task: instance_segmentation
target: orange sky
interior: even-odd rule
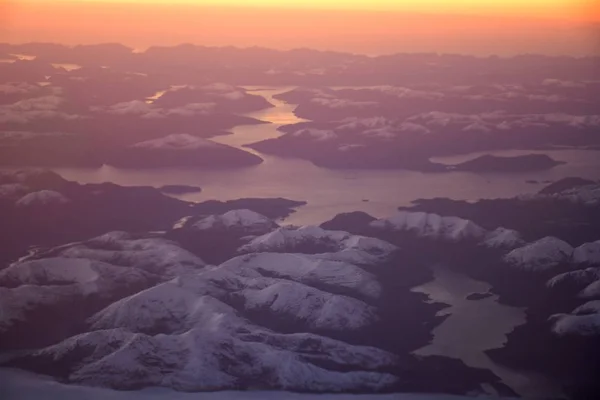
[[[262,46],[280,48],[307,47],[375,54],[403,51],[427,51],[487,54],[511,54],[527,52],[558,54],[587,54],[600,52],[600,8],[595,0],[417,0],[411,1],[389,0],[176,0],[177,4],[166,0],[0,0],[0,40],[16,42],[35,41],[54,41],[70,44],[115,41],[141,48],[154,44],[168,45],[186,42],[210,45]]]
[[[597,2],[589,0],[458,0],[58,0],[58,1],[83,4],[102,3],[144,5],[153,4],[181,4],[201,6],[225,6],[242,7],[291,8],[354,10],[383,10],[420,12],[425,11],[443,13],[460,13],[495,14],[493,15],[504,14],[524,16],[543,16],[565,18],[590,18],[595,7],[598,12]],[[21,0],[20,3],[54,4],[57,0]]]

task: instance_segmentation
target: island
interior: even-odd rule
[[[491,155],[487,154],[459,164],[449,166],[448,169],[452,171],[490,172],[523,172],[549,169],[565,163],[553,159],[547,155],[543,154],[531,154],[507,157]]]

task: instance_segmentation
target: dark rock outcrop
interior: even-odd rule
[[[471,300],[473,301],[485,299],[490,297],[494,294],[487,292],[489,293],[473,293],[469,294],[466,298],[467,300]]]
[[[94,184],[80,184],[65,180],[55,173],[47,171],[24,171],[11,174],[4,174],[1,179],[5,185],[24,185],[28,198],[37,193],[44,194],[48,192],[65,199],[65,201],[44,203],[40,201],[25,207],[18,197],[7,197],[0,199],[0,218],[3,222],[0,231],[0,261],[8,261],[22,254],[31,246],[45,246],[84,239],[113,230],[124,230],[136,232],[162,230],[169,229],[175,221],[189,214],[191,204],[162,194],[159,190],[151,187],[125,187],[110,183]]]
[[[596,398],[600,390],[600,386],[597,377],[597,372],[600,368],[600,340],[599,336],[583,337],[568,336],[564,337],[558,336],[551,331],[551,323],[548,319],[548,313],[538,309],[528,310],[528,323],[517,327],[508,337],[506,345],[502,348],[487,351],[488,355],[495,361],[512,368],[538,371],[553,380],[571,398],[575,400],[591,400]]]
[[[169,194],[181,194],[194,193],[198,193],[202,191],[202,188],[197,186],[183,185],[165,185],[159,188],[158,188],[161,192]]]
[[[327,230],[338,230],[345,231],[356,234],[365,234],[369,229],[368,224],[377,219],[364,212],[358,211],[357,212],[343,213],[337,215],[332,219],[321,224],[320,227]]]

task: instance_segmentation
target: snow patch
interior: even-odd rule
[[[521,234],[517,231],[500,227],[486,234],[482,243],[486,247],[490,248],[513,249],[525,243],[521,236]]]
[[[569,314],[557,314],[551,317],[551,321],[553,322],[552,331],[559,336],[600,336],[600,300],[596,300],[584,304],[578,307]]]
[[[234,230],[250,234],[263,234],[269,232],[278,227],[278,225],[270,219],[265,216],[250,210],[243,209],[241,210],[233,210],[221,215],[211,215],[197,222],[192,225],[192,230],[199,230],[201,231],[215,229]]]
[[[246,289],[240,293],[245,299],[245,310],[268,310],[279,315],[284,315],[289,319],[300,321],[311,329],[318,329],[342,331],[355,330],[369,325],[377,319],[375,308],[367,305],[363,302],[351,297],[337,295],[304,285],[283,280],[262,289]]]
[[[573,255],[573,262],[579,264],[589,264],[587,265],[596,264],[600,264],[600,241],[590,243],[586,243],[576,248],[575,249]]]
[[[419,212],[402,211],[391,217],[370,222],[370,226],[376,229],[398,232],[405,232],[412,233],[419,237],[446,240],[456,242],[464,240],[479,240],[485,237],[487,231],[472,221],[453,216],[445,217],[435,214]]]
[[[600,184],[592,184],[590,185],[586,185],[573,188],[558,193],[547,195],[542,194],[540,195],[535,195],[534,198],[545,197],[568,200],[574,203],[592,206],[600,204]]]
[[[7,268],[0,271],[0,286],[6,286],[12,283],[20,285],[46,285],[72,283],[86,283],[95,281],[99,276],[97,270],[103,267],[102,263],[81,259],[51,258],[40,260],[34,260],[26,262],[12,264]]]
[[[65,204],[71,202],[68,198],[62,194],[58,192],[50,190],[40,190],[42,191],[33,192],[26,195],[19,199],[15,204],[19,207],[26,207],[37,206],[52,205]]]
[[[329,231],[316,226],[304,226],[299,228],[293,227],[282,227],[264,235],[257,237],[239,249],[239,253],[278,252],[323,253],[329,253],[328,258],[359,264],[367,264],[371,265],[388,261],[399,248],[383,240],[355,235],[342,231]]]
[[[69,258],[79,258],[99,261],[114,265],[138,268],[166,279],[171,279],[177,276],[194,272],[205,267],[206,263],[202,259],[183,249],[174,242],[160,238],[137,238],[125,232],[112,232],[84,242],[78,242],[54,248],[47,252],[37,253],[23,259],[23,261],[46,257],[48,253],[58,257]]]
[[[380,390],[394,383],[397,377],[373,371],[392,364],[395,356],[376,348],[356,346],[310,333],[278,333],[255,324],[244,316],[244,312],[259,311],[269,314],[269,319],[294,318],[302,325],[301,332],[313,329],[357,329],[375,321],[374,310],[359,300],[310,287],[297,281],[321,283],[321,278],[327,277],[315,262],[278,265],[289,269],[276,277],[271,255],[288,262],[294,255],[266,254],[254,257],[243,256],[185,278],[169,281],[118,301],[93,316],[89,321],[95,331],[70,338],[58,344],[33,353],[31,358],[56,362],[75,356],[90,345],[95,350],[80,360],[71,360],[74,369],[69,376],[69,382],[124,389],[142,386],[162,386],[187,391],[217,390],[246,385],[249,379],[259,376],[266,387],[290,390],[338,391],[365,388]],[[319,362],[342,365],[353,370],[344,372],[317,366]],[[331,286],[350,287],[347,272],[344,280],[328,281]],[[241,311],[226,303],[241,298]]]
[[[239,271],[251,269],[275,278],[292,280],[311,286],[336,288],[337,293],[342,288],[357,297],[370,298],[374,299],[379,297],[381,293],[381,287],[374,275],[353,264],[335,260],[329,260],[321,255],[294,254],[280,253],[259,253],[240,256],[224,262],[221,266],[234,271]]]
[[[587,269],[572,271],[558,275],[548,281],[546,285],[550,288],[570,288],[578,292],[578,297],[586,299],[600,298],[600,267],[587,268]]]
[[[32,190],[30,188],[22,184],[18,183],[12,183],[10,184],[4,184],[0,185],[0,199],[17,199],[21,198]]]
[[[516,249],[507,254],[504,259],[508,264],[524,270],[535,271],[543,271],[552,269],[566,263],[570,262],[573,252],[573,247],[564,241],[554,237],[546,237],[537,241]]]

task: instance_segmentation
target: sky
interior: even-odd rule
[[[312,0],[16,0],[0,0],[0,41],[18,42],[49,41],[71,44],[118,42],[142,49],[152,45],[172,45],[183,43],[210,45],[259,46],[283,49],[303,47],[371,54],[402,52],[427,52],[511,55],[525,53],[586,55],[600,53],[600,0]]]

